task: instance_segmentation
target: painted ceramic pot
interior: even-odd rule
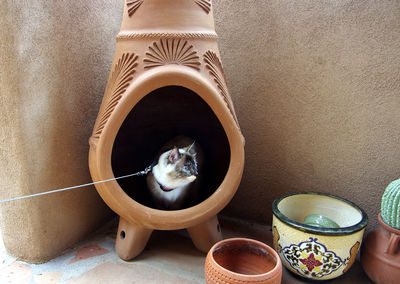
[[[261,284],[266,283],[273,284],[277,284],[281,283],[282,273],[282,266],[281,261],[278,255],[272,248],[265,244],[255,240],[243,238],[231,238],[216,243],[210,250],[207,255],[205,263],[205,275],[206,283],[219,283],[223,284],[227,283],[236,284],[254,283]]]
[[[361,263],[364,270],[370,279],[379,284],[392,284],[399,283],[400,275],[400,230],[391,227],[382,220],[381,213],[379,213],[378,218],[380,226],[379,228],[369,233],[365,239],[361,252]]]
[[[354,203],[339,197],[322,193],[300,192],[282,196],[273,202],[273,237],[274,249],[278,252],[284,266],[292,272],[304,278],[315,280],[326,280],[336,278],[349,270],[355,260],[361,244],[364,231],[368,221],[367,214]],[[340,228],[330,228],[313,226],[304,224],[304,219],[311,214],[321,214],[338,224]]]

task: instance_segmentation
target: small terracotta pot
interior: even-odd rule
[[[282,273],[282,265],[279,256],[272,248],[265,244],[255,240],[243,238],[231,238],[216,243],[210,250],[207,255],[205,265],[205,277],[206,283],[230,283],[234,284],[238,283],[242,284],[247,283],[264,283],[277,284],[281,283]]]
[[[399,283],[400,275],[400,249],[399,245],[400,237],[400,231],[389,226],[382,220],[380,212],[377,218],[380,224],[379,228],[369,233],[364,241],[361,252],[361,263],[364,270],[371,280],[378,284],[390,284]]]

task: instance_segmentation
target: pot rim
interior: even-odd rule
[[[299,230],[309,233],[320,235],[328,235],[332,236],[347,235],[355,233],[362,230],[367,226],[368,222],[368,216],[364,210],[360,207],[354,203],[344,198],[329,194],[320,192],[295,192],[293,193],[285,194],[274,200],[272,207],[273,215],[286,224]],[[361,220],[357,224],[350,226],[346,227],[334,228],[329,228],[317,227],[298,222],[291,219],[286,216],[278,209],[278,204],[284,199],[296,195],[308,195],[306,194],[315,195],[319,195],[339,200],[344,202],[356,209],[362,216]]]
[[[392,227],[386,223],[385,222],[382,218],[381,213],[380,211],[378,214],[378,221],[383,228],[388,231],[392,233],[394,233],[400,235],[400,230]]]
[[[209,259],[217,266],[222,270],[229,274],[239,277],[245,277],[250,279],[262,277],[272,277],[276,275],[282,269],[282,265],[281,260],[278,254],[274,249],[263,242],[248,238],[242,238],[230,238],[222,240],[214,244],[209,251]],[[266,273],[258,274],[249,274],[251,275],[238,273],[227,269],[222,266],[217,262],[215,260],[213,256],[214,253],[217,248],[224,244],[234,242],[239,242],[239,241],[253,244],[258,246],[264,249],[274,258],[276,262],[274,267]]]

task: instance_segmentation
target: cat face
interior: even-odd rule
[[[194,181],[198,174],[198,169],[197,165],[196,154],[192,148],[193,144],[189,146],[184,148],[178,148],[176,147],[164,153],[160,156],[159,161],[157,165],[154,170],[155,175],[158,181],[165,185],[169,187],[175,187],[182,186]]]
[[[179,149],[175,147],[175,148],[171,150],[168,156],[167,164],[172,165],[174,165],[176,173],[177,176],[182,177],[198,176],[197,162],[195,156],[195,154],[189,152],[187,148]]]

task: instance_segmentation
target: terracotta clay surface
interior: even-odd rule
[[[369,233],[365,239],[361,251],[361,263],[364,270],[371,280],[378,284],[392,284],[399,283],[400,275],[400,248],[399,244],[400,238],[400,231],[393,228],[384,223],[379,213],[378,218],[380,226],[379,228]]]
[[[221,241],[213,246],[208,253],[205,262],[205,275],[206,283],[210,284],[215,283],[233,284],[240,283],[263,283],[276,284],[281,283],[282,273],[282,265],[279,256],[272,248],[261,242],[255,240],[243,238],[234,238]]]
[[[125,1],[121,28],[117,38],[115,54],[108,83],[90,141],[89,165],[93,181],[109,179],[141,170],[151,163],[160,146],[175,135],[186,135],[191,137],[204,148],[208,172],[204,174],[200,200],[179,210],[171,211],[155,209],[147,193],[148,189],[140,178],[96,184],[96,188],[103,199],[111,209],[121,216],[116,249],[122,259],[131,259],[142,251],[154,229],[169,230],[187,228],[196,247],[205,252],[222,237],[216,214],[226,206],[233,196],[240,182],[244,165],[244,142],[228,90],[218,48],[214,24],[211,1],[173,0]]]

